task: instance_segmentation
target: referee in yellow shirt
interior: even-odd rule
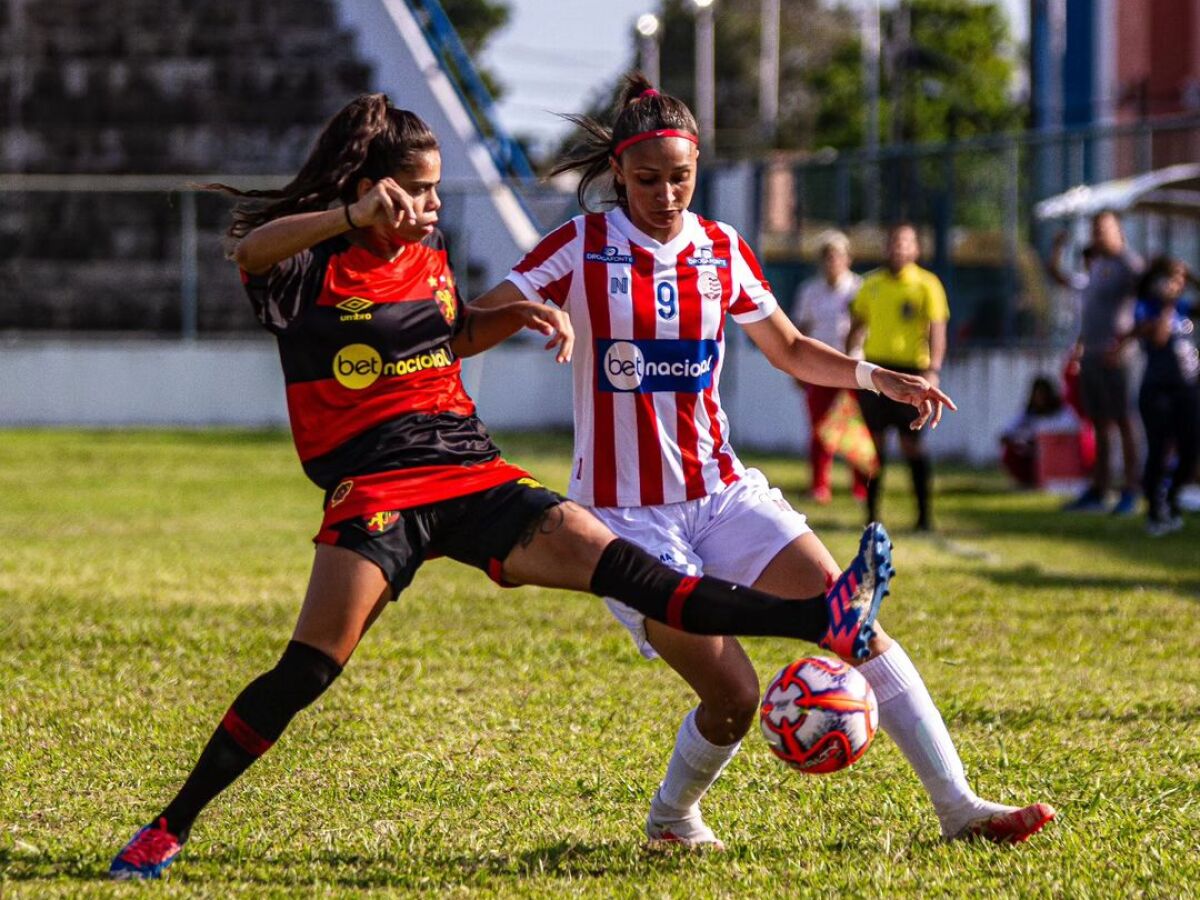
[[[887,240],[887,265],[868,274],[850,307],[852,323],[846,346],[854,346],[866,331],[863,351],[867,361],[895,370],[923,376],[936,388],[945,353],[949,311],[945,290],[935,274],[916,265],[921,253],[915,226],[901,222],[889,228]],[[867,507],[868,521],[877,521],[888,429],[897,428],[900,445],[911,471],[918,512],[916,530],[931,531],[931,465],[922,443],[922,431],[909,429],[918,411],[870,391],[859,391],[859,400],[864,419],[874,439],[879,458],[879,473],[868,485]]]

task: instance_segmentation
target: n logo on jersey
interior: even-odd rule
[[[597,383],[601,391],[646,393],[659,392],[697,393],[712,386],[713,372],[719,358],[719,346],[716,340],[605,340],[596,340]]]

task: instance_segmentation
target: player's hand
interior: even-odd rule
[[[924,377],[901,373],[882,368],[872,371],[872,380],[884,395],[897,402],[913,405],[918,411],[918,416],[910,425],[911,430],[919,430],[929,421],[932,428],[936,428],[941,419],[944,407],[956,411],[957,407],[950,397]]]
[[[411,227],[420,225],[412,196],[405,191],[395,180],[389,177],[375,182],[371,189],[349,207],[351,217],[355,223],[361,227],[379,225],[392,230],[407,226]]]
[[[551,305],[525,301],[516,305],[526,327],[551,337],[545,345],[545,349],[549,350],[557,347],[556,362],[561,363],[570,362],[575,338],[569,316],[561,310]]]

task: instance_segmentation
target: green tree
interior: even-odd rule
[[[830,6],[820,0],[781,0],[780,123],[772,139],[758,129],[758,69],[761,21],[757,1],[716,0],[717,151],[726,157],[755,153],[771,146],[791,149],[854,148],[864,141],[867,104],[862,75],[862,57],[857,12],[848,5]],[[938,141],[1006,130],[1021,123],[1021,110],[1011,93],[1017,55],[1006,16],[998,0],[906,0],[882,16],[884,44],[880,97],[880,132],[883,140]],[[691,0],[664,0],[660,9],[662,89],[694,103],[694,7]],[[589,112],[606,118],[618,88],[611,85]]]
[[[510,6],[502,0],[441,0],[441,4],[469,55],[477,60],[494,34],[508,24],[511,16]],[[503,84],[491,70],[476,64],[476,68],[492,96],[497,99],[503,94]]]

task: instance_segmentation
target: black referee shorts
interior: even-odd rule
[[[505,586],[501,576],[502,563],[525,532],[547,510],[564,502],[564,498],[530,478],[522,478],[478,492],[418,507],[348,519],[327,527],[337,537],[328,543],[352,550],[379,566],[391,586],[394,600],[410,585],[417,571],[426,559],[445,556],[483,570],[493,581]]]
[[[881,433],[892,427],[908,432],[910,424],[918,418],[919,412],[915,406],[897,402],[875,392],[859,390],[858,399],[863,418],[869,430],[874,433]],[[889,365],[884,365],[887,369],[906,374],[923,375],[923,370]],[[918,438],[921,432],[909,432]]]

